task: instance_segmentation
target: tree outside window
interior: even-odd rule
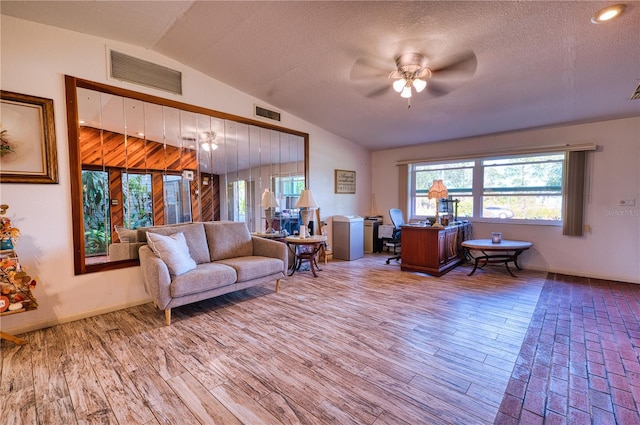
[[[110,230],[110,220],[109,207],[110,203],[108,179],[108,173],[105,171],[82,170],[83,201],[84,232],[85,256],[91,256],[106,255],[111,236]]]

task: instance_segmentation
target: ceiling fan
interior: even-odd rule
[[[384,94],[392,88],[404,98],[408,98],[408,108],[412,107],[410,101],[414,91],[419,93],[426,89],[432,95],[437,97],[445,95],[454,89],[449,83],[458,78],[468,78],[474,74],[477,67],[477,58],[473,52],[469,51],[458,55],[451,56],[445,59],[428,60],[425,55],[413,52],[399,55],[395,58],[396,69],[390,72],[378,63],[365,59],[358,59],[352,68],[351,79],[368,83],[372,81],[376,83],[378,87],[367,93],[367,97],[376,97]],[[382,82],[382,77],[386,78],[387,82]],[[387,80],[392,80],[391,85]]]

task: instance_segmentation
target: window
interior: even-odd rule
[[[275,194],[278,200],[283,199],[295,198],[296,200],[301,195],[302,191],[305,187],[305,181],[304,176],[298,175],[292,176],[279,176],[275,177]],[[295,208],[289,202],[284,205],[279,206],[283,209]]]
[[[428,192],[434,180],[439,179],[443,180],[451,198],[459,200],[458,207],[458,217],[468,217],[472,216],[473,210],[473,198],[472,194],[474,162],[461,162],[457,163],[448,163],[429,165],[415,165],[412,181],[412,187],[415,187],[412,210],[413,212],[412,216],[435,216],[436,210],[436,199],[428,199]]]
[[[164,224],[174,224],[191,222],[191,206],[190,187],[189,180],[184,179],[182,175],[163,175],[165,213]]]
[[[458,199],[458,217],[468,217],[547,222],[556,222],[561,220],[563,167],[565,158],[564,153],[492,158],[480,158],[470,161],[414,164],[410,167],[411,179],[411,219],[420,219],[435,216],[436,202],[428,199],[428,191],[435,179],[442,179],[449,192],[449,199]]]
[[[123,199],[124,226],[130,229],[134,229],[153,225],[152,187],[151,174],[144,174],[122,173]]]
[[[484,179],[482,206],[483,204],[482,217],[489,218],[508,218],[534,220],[561,220],[562,202],[562,174],[564,158],[563,153],[554,155],[487,160],[482,161]]]
[[[107,247],[110,242],[110,212],[109,208],[110,202],[108,179],[108,172],[104,171],[82,170],[83,199],[84,237],[85,257],[106,255],[107,251]]]

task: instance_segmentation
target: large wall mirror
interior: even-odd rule
[[[138,265],[137,254],[145,227],[200,221],[225,220],[245,222],[251,232],[264,232],[268,226],[263,202],[266,190],[275,204],[275,222],[269,224],[290,230],[297,226],[298,214],[295,204],[308,179],[308,134],[241,117],[73,77],[66,76],[67,119],[70,156],[75,273],[80,274]]]

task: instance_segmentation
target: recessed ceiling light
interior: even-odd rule
[[[625,4],[617,4],[602,9],[596,12],[593,16],[591,20],[592,23],[597,24],[607,22],[612,20],[616,18],[621,15],[624,10],[626,6]]]

